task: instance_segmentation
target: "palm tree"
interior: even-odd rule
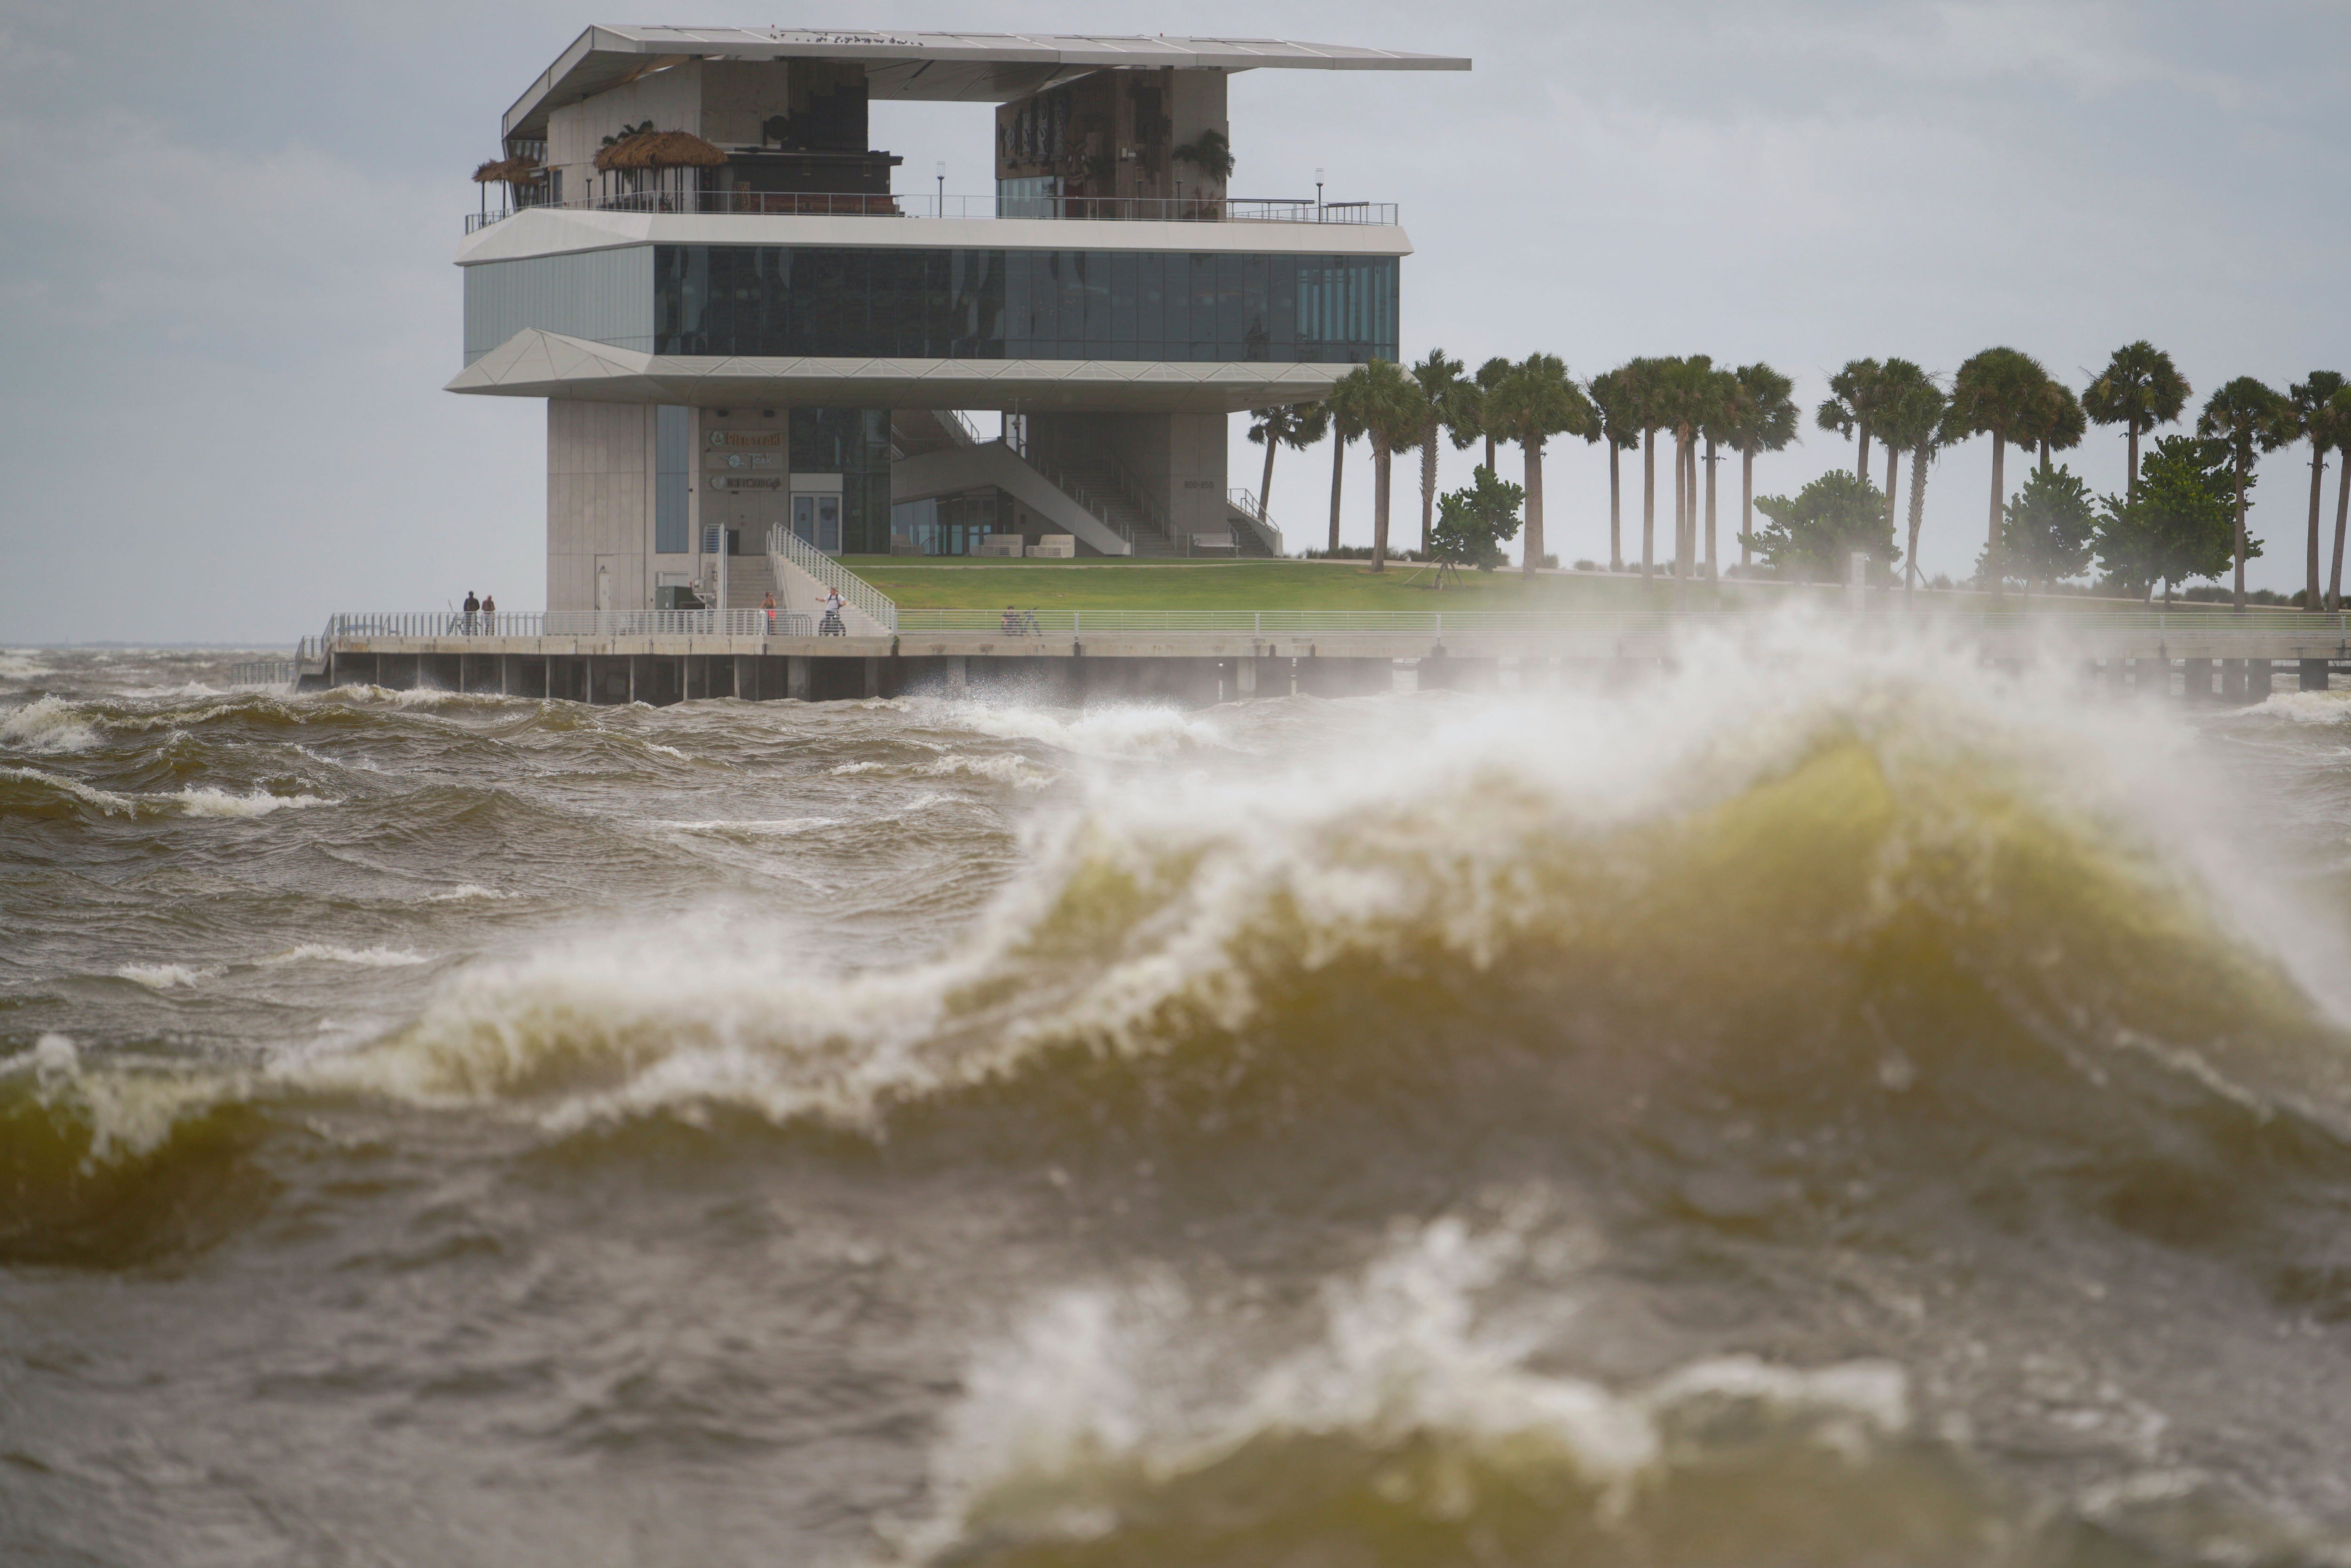
[[[2053,377],[2048,379],[2040,394],[2032,421],[2032,434],[2039,448],[2039,467],[2045,472],[2050,468],[2053,451],[2072,450],[2079,445],[2086,430],[2085,413],[2069,388]]]
[[[1528,577],[1537,571],[1545,549],[1541,460],[1548,437],[1556,434],[1573,434],[1589,438],[1599,427],[1599,413],[1557,356],[1536,352],[1513,368],[1497,387],[1488,412],[1487,423],[1498,437],[1518,443],[1522,452],[1526,511],[1521,570]]]
[[[2241,612],[2245,608],[2244,568],[2246,557],[2246,497],[2255,449],[2273,450],[2294,438],[2286,423],[2291,414],[2285,399],[2253,377],[2238,377],[2210,396],[2196,424],[2199,435],[2226,442],[2235,474],[2234,579],[2233,608]]]
[[[1732,371],[1709,370],[1703,391],[1703,419],[1699,429],[1704,441],[1705,540],[1704,552],[1704,575],[1708,581],[1719,581],[1717,481],[1718,447],[1731,444],[1740,425],[1746,392],[1738,376]]]
[[[1347,446],[1364,436],[1364,429],[1355,413],[1352,398],[1342,395],[1349,378],[1342,378],[1322,405],[1327,416],[1333,446],[1329,526],[1329,552],[1335,556],[1341,546],[1341,505],[1344,456]]]
[[[2319,561],[2324,478],[2327,451],[2340,440],[2333,420],[2333,401],[2346,387],[2344,376],[2333,371],[2314,371],[2306,382],[2291,385],[2283,424],[2293,437],[2309,440],[2312,449],[2312,473],[2308,514],[2306,609],[2316,609],[2320,603]]]
[[[1388,547],[1393,453],[1418,444],[1426,420],[1426,401],[1417,383],[1392,361],[1375,359],[1355,368],[1337,383],[1329,401],[1343,416],[1351,419],[1369,440],[1374,462],[1374,524],[1372,571],[1384,572]]]
[[[1747,541],[1753,533],[1753,461],[1760,452],[1780,452],[1798,438],[1802,414],[1792,398],[1793,382],[1762,361],[1738,369],[1735,375],[1741,390],[1731,444],[1742,454],[1741,566],[1751,565],[1751,549]]]
[[[1323,439],[1330,422],[1329,412],[1322,403],[1312,403],[1280,405],[1252,411],[1252,423],[1247,435],[1251,442],[1264,445],[1266,453],[1258,500],[1258,521],[1267,522],[1275,456],[1280,445],[1301,451]]]
[[[2341,581],[2346,522],[2351,522],[2351,389],[2346,389],[2330,400],[2328,420],[2334,433],[2334,444],[2345,456],[2339,466],[2338,502],[2327,604],[2329,611],[2341,610]]]
[[[1719,421],[1720,414],[1715,404],[1719,392],[1710,356],[1696,355],[1659,361],[1658,374],[1663,413],[1674,441],[1676,507],[1673,570],[1679,583],[1686,585],[1695,574],[1697,549],[1698,442],[1710,419]]]
[[[2192,389],[2168,355],[2142,339],[2115,351],[2106,368],[2085,390],[2080,400],[2088,419],[2101,424],[2123,423],[2126,433],[2127,453],[2126,499],[2138,484],[2140,437],[2159,424],[2177,422]]]
[[[1887,474],[1885,489],[1889,524],[1893,521],[1898,487],[1898,461],[1914,444],[1907,436],[1916,424],[1915,417],[1907,423],[1902,432],[1890,431],[1890,423],[1905,423],[1890,417],[1906,402],[1917,402],[1922,391],[1936,392],[1932,378],[1917,363],[1901,358],[1890,358],[1883,363],[1873,393],[1873,433],[1886,450]]]
[[[1421,548],[1426,550],[1434,518],[1437,479],[1438,441],[1449,423],[1458,415],[1459,391],[1467,384],[1462,379],[1463,362],[1449,357],[1440,349],[1433,349],[1422,361],[1410,368],[1410,374],[1421,392],[1425,411],[1419,442],[1421,455]]]
[[[1456,450],[1465,450],[1471,442],[1483,439],[1485,467],[1495,468],[1497,435],[1486,423],[1485,412],[1493,394],[1514,367],[1507,357],[1493,356],[1480,365],[1474,377],[1458,390],[1455,412],[1448,423]]]
[[[1997,595],[2004,502],[2004,451],[2011,442],[2030,452],[2036,444],[2033,421],[2045,413],[2049,404],[2044,390],[2051,381],[2043,368],[2032,358],[2009,347],[1984,350],[1964,362],[1955,375],[1946,420],[1947,442],[1986,434],[1994,439],[1987,559],[1993,592]]]
[[[1629,395],[1631,423],[1640,432],[1644,461],[1644,505],[1642,554],[1642,576],[1646,581],[1653,576],[1655,561],[1655,514],[1656,510],[1655,434],[1669,423],[1666,382],[1669,374],[1670,360],[1637,356],[1614,372],[1623,378]]]
[[[1896,463],[1906,451],[1912,460],[1905,581],[1906,607],[1912,601],[1917,575],[1917,560],[1928,464],[1938,446],[1948,401],[1930,375],[1908,361],[1894,360],[1887,361],[1888,392],[1877,412],[1876,432],[1890,454],[1887,500],[1890,522],[1895,504]]]
[[[1636,416],[1635,391],[1626,374],[1629,367],[1614,370],[1593,378],[1586,388],[1597,413],[1601,437],[1607,444],[1610,489],[1610,571],[1622,572],[1620,451],[1637,449],[1642,442]]]
[[[1842,435],[1858,434],[1856,474],[1865,480],[1868,478],[1868,463],[1876,383],[1883,368],[1873,358],[1849,361],[1829,382],[1832,396],[1818,406],[1815,422],[1820,429]]]

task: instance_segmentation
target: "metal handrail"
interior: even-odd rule
[[[460,612],[340,612],[329,619],[324,645],[361,638],[436,639],[448,637],[528,639],[545,636],[718,636],[739,637],[810,635],[814,618],[804,614],[755,609],[597,612],[501,612],[490,614]]]
[[[1025,464],[1071,499],[1128,545],[1131,552],[1134,544],[1134,532],[1107,507],[1095,497],[1088,487],[1056,465],[1027,449],[1027,444],[1005,436],[1000,442]]]
[[[1254,492],[1246,488],[1236,487],[1228,490],[1228,504],[1241,514],[1275,558],[1284,556],[1282,530],[1266,515],[1264,505]]]
[[[781,558],[839,591],[845,601],[877,622],[887,632],[895,632],[898,624],[899,608],[875,587],[781,525],[773,525],[769,532],[768,554]]]
[[[696,189],[590,194],[465,214],[465,228],[468,235],[521,213],[540,209],[695,214],[907,217],[982,220],[1226,222],[1395,226],[1399,220],[1396,203],[1318,203],[1310,199],[1205,197],[1026,197],[918,193],[786,193]]]
[[[1342,633],[1447,636],[1541,632],[1642,634],[1761,625],[1783,612],[1776,609],[1677,611],[1400,611],[1175,609],[1033,611],[1039,628],[1046,631]],[[2351,642],[2351,612],[2261,612],[2219,617],[2157,613],[2074,612],[1950,612],[1917,614],[1896,610],[1836,614],[1839,621],[1898,626],[1919,624],[1988,632],[2042,630],[2150,632],[2189,638],[2246,632],[2325,632]],[[904,609],[900,612],[901,632],[999,630],[1004,612],[999,610]]]
[[[228,677],[231,686],[269,686],[290,685],[298,679],[298,670],[295,662],[284,660],[266,660],[235,664],[230,667]]]

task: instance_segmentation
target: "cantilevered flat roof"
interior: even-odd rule
[[[1235,71],[1258,68],[1468,70],[1470,59],[1353,47],[1261,39],[1154,36],[1094,36],[619,26],[598,25],[587,29],[505,114],[502,130],[507,137],[543,134],[548,110],[690,58],[817,58],[863,63],[872,99],[1005,102],[1093,70],[1113,68],[1168,68]]]

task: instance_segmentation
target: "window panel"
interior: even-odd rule
[[[657,353],[696,356],[981,358],[1344,361],[1395,352],[1398,267],[1395,258],[883,247],[654,246],[650,319],[640,316]],[[487,263],[468,277],[469,350],[477,315],[483,335],[540,324],[554,331],[553,313],[565,308],[532,273],[491,270],[523,264]]]

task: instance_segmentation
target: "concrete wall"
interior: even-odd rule
[[[1172,84],[1170,111],[1172,145],[1182,146],[1195,142],[1204,130],[1214,129],[1230,140],[1231,130],[1228,113],[1228,76],[1221,70],[1178,69],[1168,73]],[[1227,193],[1224,181],[1206,181],[1195,165],[1176,162],[1171,171],[1186,196],[1221,197]],[[1237,163],[1244,154],[1239,148],[1234,148]]]
[[[702,95],[705,65],[695,59],[549,111],[547,162],[560,173],[562,199],[572,202],[598,188],[592,162],[605,136],[651,118],[656,129],[703,134]]]
[[[1048,460],[1076,468],[1104,454],[1115,459],[1154,496],[1176,534],[1225,532],[1224,500],[1227,492],[1228,415],[1218,413],[1063,413],[1040,412],[1029,416],[1031,440]]]
[[[600,571],[608,583],[609,609],[632,610],[651,608],[655,420],[653,406],[551,399],[548,402],[548,608],[559,611],[595,610]]]
[[[719,146],[758,145],[763,140],[760,124],[769,117],[789,113],[790,61],[712,60],[702,64],[701,128],[698,133]]]

